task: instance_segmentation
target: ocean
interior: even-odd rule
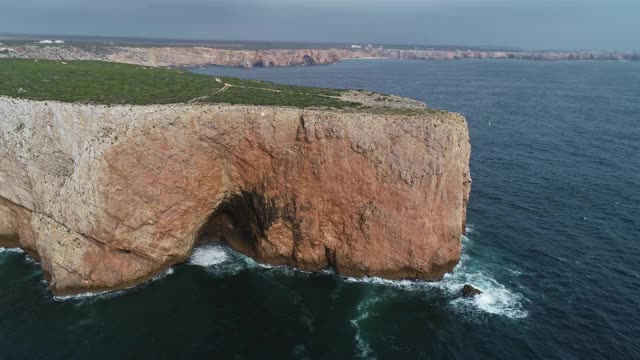
[[[473,181],[461,263],[439,283],[346,278],[328,271],[313,273],[261,265],[224,247],[212,245],[197,249],[189,261],[138,287],[113,293],[57,298],[48,291],[37,264],[20,250],[0,249],[0,359],[464,359],[636,359],[640,357],[640,127],[640,62],[539,62],[508,60],[415,61],[409,60],[350,60],[327,66],[243,69],[216,67],[198,68],[193,72],[275,81],[289,84],[364,89],[407,96],[426,102],[430,107],[460,112],[468,118],[472,148],[471,169]],[[470,300],[457,295],[465,282],[481,289],[484,293]]]

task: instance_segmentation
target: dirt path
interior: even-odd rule
[[[269,91],[279,93],[283,92],[283,90],[266,88],[255,87],[251,87],[239,85],[235,85],[227,83],[223,81],[219,78],[214,78],[217,83],[223,84],[223,87],[210,94],[202,96],[189,100],[188,103],[193,103],[207,98],[215,95],[221,92],[225,92],[232,87],[236,87],[246,89],[251,89],[265,91]],[[343,97],[339,96],[331,96],[318,94],[314,96],[320,96],[329,98],[340,99]],[[286,91],[292,93],[297,93],[299,92]]]
[[[226,91],[231,87],[233,86],[233,85],[226,83],[223,82],[220,78],[216,78],[215,81],[224,85],[223,87],[208,95],[201,96],[190,100],[189,99],[188,103],[198,102],[196,101],[202,100],[215,95],[218,93]]]

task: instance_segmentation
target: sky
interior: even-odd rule
[[[213,0],[0,0],[0,33],[52,34],[147,37],[182,39],[320,42],[482,46],[508,46],[533,50],[552,49],[576,50],[580,49],[601,50],[640,50],[640,0],[352,0],[229,0],[225,1]]]

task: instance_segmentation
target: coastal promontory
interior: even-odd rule
[[[423,103],[395,96],[359,91],[310,88],[228,78],[216,78],[170,70],[112,63],[0,60],[0,246],[20,246],[39,261],[55,294],[117,289],[140,283],[187,259],[200,241],[219,241],[261,262],[313,271],[332,267],[342,275],[437,280],[458,263],[470,186],[469,166],[470,144],[465,119],[459,114],[428,109]]]
[[[398,49],[367,46],[354,49],[345,47],[315,48],[264,48],[254,49],[243,47],[224,48],[208,46],[193,46],[158,44],[151,46],[136,44],[108,44],[100,43],[44,44],[25,41],[13,41],[11,46],[0,47],[0,58],[16,58],[39,59],[68,61],[73,60],[95,60],[134,64],[146,66],[173,67],[207,66],[212,65],[250,68],[255,67],[318,65],[333,64],[345,59],[366,59],[375,58],[425,60],[497,59],[548,61],[640,61],[640,53],[627,51],[545,51],[503,50],[440,48],[402,48]]]

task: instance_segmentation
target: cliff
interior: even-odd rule
[[[151,66],[159,66],[163,67],[174,66],[182,67],[187,66],[212,65],[244,67],[294,66],[299,65],[330,64],[338,62],[345,58],[354,58],[371,56],[367,53],[340,49],[277,49],[255,50],[236,50],[201,47],[148,47],[122,46],[104,47],[106,46],[84,48],[71,46],[48,46],[26,45],[12,49],[12,57],[23,58],[57,60],[97,60]]]
[[[458,262],[470,183],[468,162],[470,149],[466,123],[462,115],[427,109],[424,103],[400,97],[360,91],[311,88],[229,78],[216,78],[173,70],[103,62],[62,62],[0,59],[0,219],[0,246],[20,246],[39,260],[53,291],[58,294],[115,289],[138,283],[186,259],[199,239],[217,239],[263,263],[291,265],[308,271],[331,267],[345,275],[402,278],[438,279]]]
[[[0,97],[0,241],[10,245],[18,244],[39,259],[55,293],[61,294],[118,288],[138,283],[186,259],[203,231],[220,238],[237,250],[269,264],[286,264],[310,271],[332,266],[343,275],[438,279],[458,262],[470,181],[468,165],[470,147],[464,118],[455,114],[394,115],[254,106],[199,105],[102,106],[30,101]]]

